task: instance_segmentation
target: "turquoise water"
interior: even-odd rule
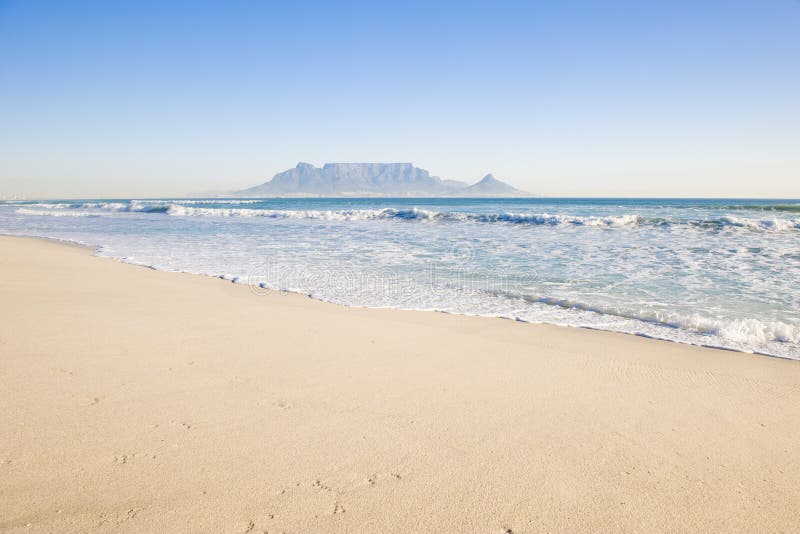
[[[82,200],[0,203],[0,233],[44,236],[97,246],[99,254],[160,269],[213,275],[252,285],[257,292],[285,289],[348,305],[433,310],[513,318],[519,320],[595,328],[799,359],[800,347],[800,201],[775,200],[549,199],[233,199]]]

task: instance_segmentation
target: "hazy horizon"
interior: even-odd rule
[[[800,4],[797,0],[676,2],[501,2],[376,4],[363,2],[281,4],[240,2],[156,3],[0,2],[0,197],[57,198],[179,197],[256,186],[303,160],[317,166],[331,162],[410,162],[438,177],[474,183],[488,173],[520,189],[548,197],[653,197],[800,198],[800,62]]]

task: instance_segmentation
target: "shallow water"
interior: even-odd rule
[[[639,334],[658,338],[800,359],[800,201],[738,200],[589,199],[193,199],[0,202],[0,233],[41,236],[80,242],[98,247],[99,254],[161,269],[221,276],[254,285],[257,290],[288,289],[341,304],[433,310],[494,316]]]

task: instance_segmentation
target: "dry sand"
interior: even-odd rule
[[[1,237],[0,250],[0,531],[298,531],[466,531],[470,532],[583,531],[800,531],[800,362],[683,345],[611,333],[433,313],[351,309],[285,294],[256,295],[246,287],[206,277],[159,272],[92,256],[89,250],[39,240]]]

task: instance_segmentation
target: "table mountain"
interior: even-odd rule
[[[506,196],[528,195],[500,181],[489,175],[479,182],[471,186],[457,180],[445,180],[432,175],[426,170],[416,167],[410,163],[327,163],[320,168],[308,163],[300,162],[296,167],[277,174],[269,181],[264,184],[232,193],[239,196],[443,196]]]

